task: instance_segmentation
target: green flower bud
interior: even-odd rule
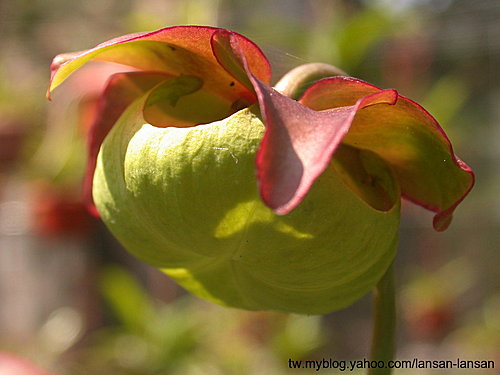
[[[101,147],[93,184],[94,200],[103,220],[125,247],[140,259],[159,268],[192,293],[220,304],[254,310],[271,309],[307,313],[324,313],[344,307],[361,297],[378,281],[392,261],[395,251],[399,218],[399,194],[390,170],[375,154],[368,152],[363,154],[368,172],[357,169],[357,175],[350,175],[351,166],[338,157],[316,182],[302,203],[290,215],[278,216],[261,201],[255,177],[255,156],[265,128],[258,116],[249,109],[244,109],[221,121],[189,128],[158,128],[143,122],[140,113],[141,102],[135,102],[125,113],[112,130]],[[381,181],[391,201],[386,209],[374,208],[366,201],[380,193],[368,183],[371,177]]]
[[[198,26],[180,26],[115,38],[84,52],[60,55],[54,59],[49,93],[86,62],[94,60],[125,64],[135,69],[113,74],[101,96],[96,118],[88,134],[88,159],[84,191],[89,208],[95,208],[111,231],[132,254],[161,269],[192,293],[220,304],[248,309],[271,309],[305,313],[326,313],[350,304],[378,283],[394,258],[397,239],[401,196],[436,213],[433,223],[436,230],[446,230],[455,209],[473,187],[474,176],[470,168],[454,154],[450,141],[434,118],[420,106],[392,89],[384,90],[355,78],[342,76],[328,77],[302,87],[302,82],[343,73],[320,64],[304,65],[290,72],[272,89],[270,64],[258,46],[241,35],[222,29]]]

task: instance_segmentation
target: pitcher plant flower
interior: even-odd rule
[[[474,185],[472,170],[454,154],[449,140],[434,118],[416,103],[392,89],[384,90],[358,79],[337,74],[308,83],[302,92],[289,89],[307,81],[299,68],[283,78],[275,88],[271,87],[271,67],[259,46],[238,33],[214,27],[180,26],[115,38],[86,51],[56,56],[53,62],[49,93],[80,67],[91,60],[123,64],[132,69],[111,75],[99,101],[99,110],[88,136],[88,162],[85,181],[86,200],[126,249],[144,261],[159,268],[192,293],[216,303],[253,310],[270,309],[303,313],[326,313],[349,305],[378,283],[394,259],[398,237],[401,196],[435,213],[434,228],[440,232],[450,224],[453,211]]]

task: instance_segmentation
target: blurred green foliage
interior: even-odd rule
[[[316,316],[289,315],[277,313],[254,313],[222,308],[186,296],[168,304],[153,300],[146,291],[133,276],[122,268],[114,266],[103,271],[101,285],[102,295],[112,314],[114,323],[88,337],[82,350],[77,350],[72,354],[73,359],[66,364],[68,373],[75,374],[171,374],[220,374],[285,373],[287,357],[302,358],[311,353],[321,345],[325,336],[321,329],[321,319]]]

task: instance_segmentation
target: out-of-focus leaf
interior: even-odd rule
[[[378,9],[369,7],[363,10],[352,17],[339,32],[337,39],[337,45],[339,53],[340,63],[339,65],[348,70],[354,69],[362,60],[373,45],[382,40],[390,31],[394,24],[390,16]]]
[[[133,333],[141,333],[145,332],[149,323],[154,315],[154,307],[151,302],[146,293],[139,285],[137,281],[133,279],[131,275],[124,270],[118,267],[111,267],[103,271],[101,282],[101,290],[108,304],[118,319]]]
[[[457,77],[454,73],[440,78],[432,87],[421,103],[423,107],[433,114],[442,125],[446,126],[454,116],[458,113],[469,94],[464,82]],[[442,99],[446,97],[446,101]]]

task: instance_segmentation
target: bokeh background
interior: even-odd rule
[[[248,312],[219,307],[188,295],[161,273],[130,258],[100,223],[89,216],[81,205],[80,187],[84,162],[83,138],[101,77],[82,72],[57,91],[51,104],[45,98],[51,59],[58,53],[85,49],[118,35],[181,24],[198,24],[225,27],[244,34],[262,47],[273,65],[275,82],[285,71],[303,63],[319,61],[333,64],[355,76],[385,88],[393,88],[424,105],[442,124],[459,156],[477,172],[476,188],[457,210],[451,227],[443,234],[432,231],[432,214],[410,204],[404,204],[397,266],[398,328],[398,359],[492,359],[500,367],[500,265],[498,252],[500,241],[500,122],[500,3],[495,0],[297,0],[277,1],[255,0],[86,0],[4,0],[0,2],[0,352],[17,353],[56,375],[103,374],[130,375],[183,374],[192,375],[309,374],[316,370],[288,369],[288,359],[362,359],[368,356],[371,327],[371,301],[369,295],[347,309],[324,316],[305,316],[268,312]],[[472,374],[480,370],[398,370],[395,374]],[[339,370],[324,370],[323,374],[339,374]],[[497,374],[499,368],[480,373]]]

